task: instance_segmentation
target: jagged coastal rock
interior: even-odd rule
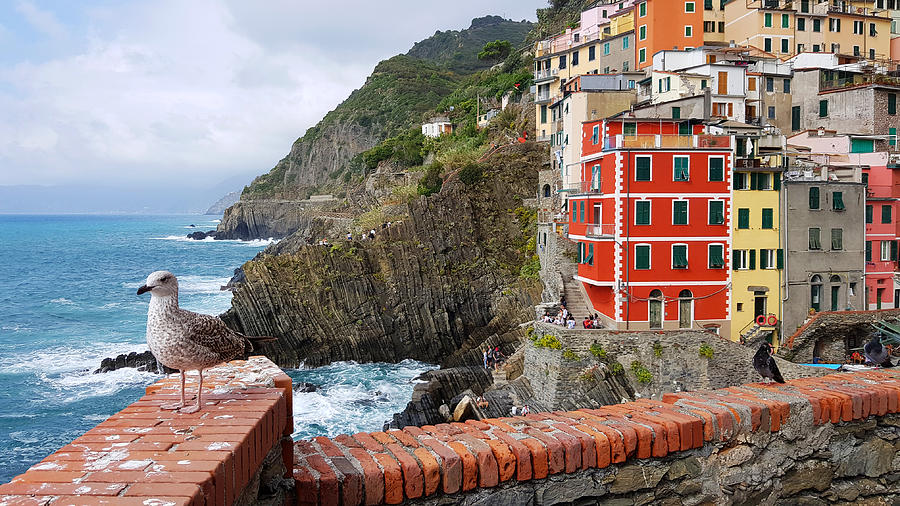
[[[102,360],[99,368],[93,371],[95,374],[108,372],[124,368],[135,368],[141,371],[169,373],[178,371],[168,368],[158,363],[156,359],[151,352],[148,350],[141,353],[133,352],[126,354],[121,354],[113,358],[106,358]]]
[[[349,217],[338,213],[328,213],[327,209],[331,201],[305,200],[301,201],[281,200],[240,201],[227,209],[216,231],[216,239],[227,239],[250,240],[256,239],[283,238],[297,232],[309,239],[319,239],[345,233],[351,221]]]

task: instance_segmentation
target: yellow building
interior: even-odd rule
[[[825,51],[836,53],[859,56],[871,59],[886,59],[890,58],[891,42],[891,25],[892,21],[887,10],[874,8],[875,0],[843,2],[841,6],[829,5],[827,26],[822,27],[825,32]]]
[[[733,218],[732,258],[733,262],[731,308],[732,320],[731,339],[736,341],[742,339],[749,340],[768,336],[770,342],[777,343],[777,328],[781,318],[780,309],[781,295],[780,290],[784,261],[784,251],[780,241],[779,197],[781,186],[781,156],[776,154],[766,155],[766,150],[774,152],[781,150],[783,136],[761,136],[757,133],[748,135],[740,134],[735,135],[735,155],[732,208],[735,214]]]

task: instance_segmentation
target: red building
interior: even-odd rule
[[[887,153],[873,153],[873,160],[883,155],[884,161],[880,160],[863,167],[863,177],[867,184],[866,209],[865,213],[866,231],[866,298],[868,309],[883,309],[900,307],[900,290],[894,280],[898,260],[897,242],[900,232],[898,226],[896,201],[900,195],[900,169],[887,167]]]
[[[730,318],[731,182],[731,137],[706,135],[704,126],[690,120],[675,120],[610,118],[583,123],[581,192],[570,196],[568,237],[579,244],[578,280],[582,282],[595,312],[600,314],[607,327],[616,329],[679,328],[719,328],[727,336]]]

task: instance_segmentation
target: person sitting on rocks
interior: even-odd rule
[[[524,416],[528,415],[530,412],[528,405],[524,405],[521,411],[521,415]]]
[[[567,321],[566,327],[569,329],[574,329],[576,324],[574,317],[572,317],[571,314],[569,318]]]
[[[348,232],[346,238],[348,241],[352,241],[352,232]]]
[[[485,399],[483,395],[479,396],[476,402],[476,406],[481,409],[487,408],[489,405],[488,401]]]
[[[567,309],[563,306],[561,311],[562,315],[562,316],[565,320],[569,315],[569,313]]]
[[[371,239],[375,239],[376,234],[374,229],[371,229],[369,234],[369,238]]]
[[[586,330],[587,329],[593,328],[593,322],[588,315],[587,315],[583,321],[583,326]]]

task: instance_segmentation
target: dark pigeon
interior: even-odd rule
[[[766,381],[773,380],[778,383],[785,383],[785,382],[772,355],[772,346],[767,343],[763,343],[759,350],[755,353],[753,360],[753,365],[755,369]]]
[[[881,344],[879,335],[875,334],[870,342],[866,343],[863,349],[867,362],[884,367],[891,367],[895,366],[890,362],[890,356],[887,349]]]

